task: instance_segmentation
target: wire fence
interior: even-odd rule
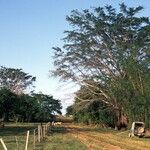
[[[45,139],[49,132],[51,128],[51,123],[49,122],[45,124],[43,123],[42,123],[35,128],[31,130],[27,130],[27,131],[22,133],[17,136],[11,137],[13,136],[7,136],[7,139],[4,139],[0,138],[0,149],[8,150],[13,147],[14,149],[15,150],[32,150],[36,149],[36,146]]]

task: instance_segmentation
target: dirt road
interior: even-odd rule
[[[77,138],[83,143],[87,146],[88,150],[150,150],[150,139],[148,138],[129,138],[128,135],[127,131],[120,132],[111,130],[107,131],[108,130],[96,130],[93,128],[84,126],[74,125],[67,125],[66,127],[67,129],[72,135],[73,136]]]

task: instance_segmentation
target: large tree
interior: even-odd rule
[[[81,85],[84,85],[89,90],[91,94],[95,94],[100,101],[102,101],[118,113],[118,122],[123,113],[127,113],[131,120],[135,118],[135,116],[141,120],[145,120],[149,114],[149,110],[148,109],[150,97],[149,91],[150,79],[150,23],[148,17],[141,17],[137,15],[144,7],[128,7],[124,4],[120,4],[120,10],[118,11],[111,6],[100,7],[94,8],[92,13],[89,9],[80,12],[77,10],[73,10],[70,16],[67,16],[67,20],[72,27],[73,30],[65,31],[66,36],[64,39],[64,48],[54,47],[54,64],[56,69],[52,72],[54,76],[58,76],[65,80],[71,80]],[[139,114],[135,111],[139,110]]]
[[[21,94],[25,92],[27,90],[32,90],[30,89],[33,85],[33,83],[36,79],[36,78],[32,76],[27,73],[26,73],[21,69],[8,68],[1,66],[0,69],[0,88],[5,88],[9,89],[13,92],[17,94]]]
[[[19,100],[16,94],[12,93],[9,89],[2,88],[1,90],[0,88],[0,118],[2,118],[7,121],[9,121],[9,118],[13,116],[15,108],[16,103],[20,101]]]
[[[8,89],[3,88],[1,89],[0,90],[0,118],[2,118],[6,121],[10,121],[9,120],[17,122],[20,121],[24,121],[28,122],[33,121],[48,121],[53,118],[50,118],[56,114],[61,114],[61,110],[62,108],[60,100],[54,99],[53,96],[46,95],[42,94],[35,94],[35,93],[31,95],[26,94],[18,95],[15,94]]]
[[[37,114],[36,112],[36,119],[40,121],[42,121],[40,120],[46,121],[52,118],[50,117],[56,114],[61,114],[62,105],[61,104],[60,100],[56,99],[53,98],[53,96],[47,95],[40,93],[38,94],[33,94],[33,96],[36,100],[38,103],[38,110],[39,110]]]
[[[97,92],[99,91],[95,91],[95,93],[96,94],[92,94],[89,89],[88,90],[86,86],[81,86],[81,87],[75,94],[75,99],[74,104],[68,107],[67,110],[67,114],[72,113],[73,116],[75,121],[80,122],[86,123],[88,124],[92,123],[96,124],[99,123],[104,126],[109,126],[114,127],[117,119],[116,113],[110,106],[103,102],[102,96],[100,99],[100,95],[99,97],[96,93]],[[124,121],[124,124],[121,124],[125,126],[126,125]]]

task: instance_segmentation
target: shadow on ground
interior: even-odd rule
[[[0,136],[10,136],[19,135],[27,132],[27,130],[32,130],[36,127],[32,126],[34,127],[25,126],[19,127],[8,126],[3,127],[5,128],[0,128]]]

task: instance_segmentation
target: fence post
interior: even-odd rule
[[[17,149],[18,150],[19,145],[18,142],[17,136],[15,136],[16,143]]]
[[[4,149],[5,150],[7,150],[7,148],[3,140],[2,141],[2,137],[0,140]]]
[[[48,135],[49,125],[49,121],[46,126],[46,131]]]
[[[45,139],[45,124],[43,127],[43,136]]]
[[[45,126],[45,132],[47,136],[47,123]]]
[[[38,142],[40,142],[40,138],[41,132],[40,134],[41,130],[41,126],[39,124],[38,127]]]
[[[42,124],[40,127],[41,139],[43,138],[43,131]]]
[[[36,136],[36,129],[34,129],[33,134],[33,149],[35,149]]]
[[[29,135],[29,132],[31,131],[27,131],[27,135],[26,140],[25,150],[29,149],[28,148]]]

